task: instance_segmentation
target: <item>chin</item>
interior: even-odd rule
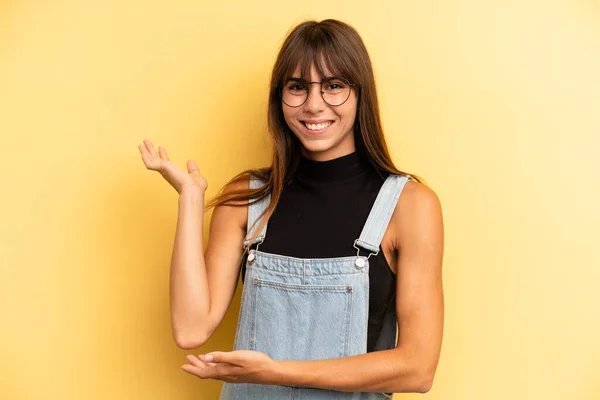
[[[317,135],[314,136],[308,135],[301,129],[298,130],[294,129],[293,132],[300,142],[306,153],[311,154],[315,156],[319,155],[323,155],[327,158],[334,158],[329,155],[335,155],[339,153],[346,153],[346,148],[354,147],[352,134],[341,136],[336,132],[328,132],[328,134],[320,137]],[[348,144],[348,139],[352,140],[352,145]]]
[[[305,150],[306,151],[310,153],[322,153],[331,151],[335,148],[329,143],[320,143],[310,142],[308,143],[302,143],[303,146]]]

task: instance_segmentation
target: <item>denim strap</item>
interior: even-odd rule
[[[392,215],[403,188],[410,178],[408,175],[389,175],[380,190],[361,233],[359,238],[354,242],[354,247],[358,246],[374,254],[378,254],[379,247]]]
[[[251,244],[250,239],[253,235],[260,224],[259,216],[268,206],[270,202],[270,194],[269,194],[259,201],[252,204],[249,204],[248,209],[247,234],[244,243],[244,247],[247,248],[252,245],[263,241],[265,237],[267,228],[267,224],[265,224],[260,233]],[[261,187],[266,183],[261,180],[251,175],[249,189],[256,189]],[[252,225],[256,222],[255,226]]]

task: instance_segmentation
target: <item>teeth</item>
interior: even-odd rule
[[[321,130],[331,125],[331,121],[326,123],[313,124],[305,123],[305,126],[310,130]]]

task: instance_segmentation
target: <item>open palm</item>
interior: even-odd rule
[[[208,184],[205,178],[201,175],[197,165],[193,160],[188,160],[187,165],[187,172],[174,165],[169,159],[165,149],[159,146],[157,152],[152,144],[149,140],[145,139],[142,145],[138,146],[144,163],[147,169],[159,172],[180,195],[183,190],[197,190],[206,191]]]

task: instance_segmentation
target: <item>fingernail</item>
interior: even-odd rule
[[[210,362],[212,362],[214,358],[212,354],[209,354],[205,356],[205,361]]]

